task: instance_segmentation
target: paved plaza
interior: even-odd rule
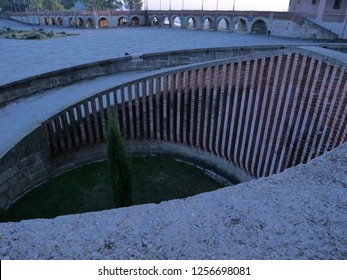
[[[79,36],[67,37],[40,41],[0,39],[0,59],[1,63],[0,76],[0,85],[35,75],[55,70],[91,62],[119,57],[123,57],[126,52],[132,55],[137,55],[165,51],[199,48],[224,47],[258,45],[289,44],[297,44],[304,41],[269,36],[238,33],[173,29],[169,28],[131,27],[103,29],[73,29],[45,27],[46,31],[52,30],[80,34]],[[0,19],[0,27],[7,26],[18,29],[31,29],[32,27],[15,22]]]

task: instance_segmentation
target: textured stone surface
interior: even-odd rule
[[[306,164],[289,169],[279,175],[252,181],[235,186],[181,200],[168,201],[158,205],[152,204],[85,214],[64,216],[49,220],[30,220],[17,223],[0,223],[0,259],[7,259],[347,259],[347,144],[344,145]]]

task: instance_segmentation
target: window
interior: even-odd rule
[[[312,5],[316,5],[317,4],[317,0],[312,0]]]
[[[341,7],[341,0],[335,0],[334,3],[334,4],[333,8],[336,9],[340,9]]]

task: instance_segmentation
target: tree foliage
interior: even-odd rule
[[[0,0],[0,11],[10,11],[14,10],[14,3],[12,1],[8,0]]]
[[[93,8],[99,10],[117,9],[121,9],[123,5],[121,1],[115,0],[83,0],[80,2],[82,2],[86,10],[93,10]]]
[[[127,9],[132,10],[142,10],[142,6],[143,4],[142,0],[123,0],[124,7]]]
[[[131,170],[130,163],[126,149],[125,144],[122,137],[116,117],[114,109],[109,109],[107,117],[107,153],[108,165],[110,177],[113,193],[113,199],[116,207],[124,207],[132,205],[132,201],[131,196],[132,192],[131,189],[132,185],[131,178]]]

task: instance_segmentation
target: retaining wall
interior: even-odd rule
[[[72,105],[46,121],[32,133],[27,136],[2,158],[0,164],[1,187],[0,192],[1,202],[0,209],[6,208],[23,193],[54,173],[83,160],[82,151],[88,151],[86,160],[91,160],[90,154],[102,155],[100,148],[105,141],[107,117],[107,110],[111,108],[116,111],[122,132],[128,141],[139,143],[145,149],[155,143],[161,147],[170,146],[172,151],[189,148],[209,154],[217,163],[219,158],[227,162],[243,171],[237,173],[240,178],[255,178],[264,177],[281,172],[287,168],[306,162],[344,143],[347,139],[347,60],[345,55],[341,53],[341,61],[331,57],[339,53],[317,48],[302,48],[277,51],[181,67],[155,75],[143,78],[100,93],[81,102]]]

